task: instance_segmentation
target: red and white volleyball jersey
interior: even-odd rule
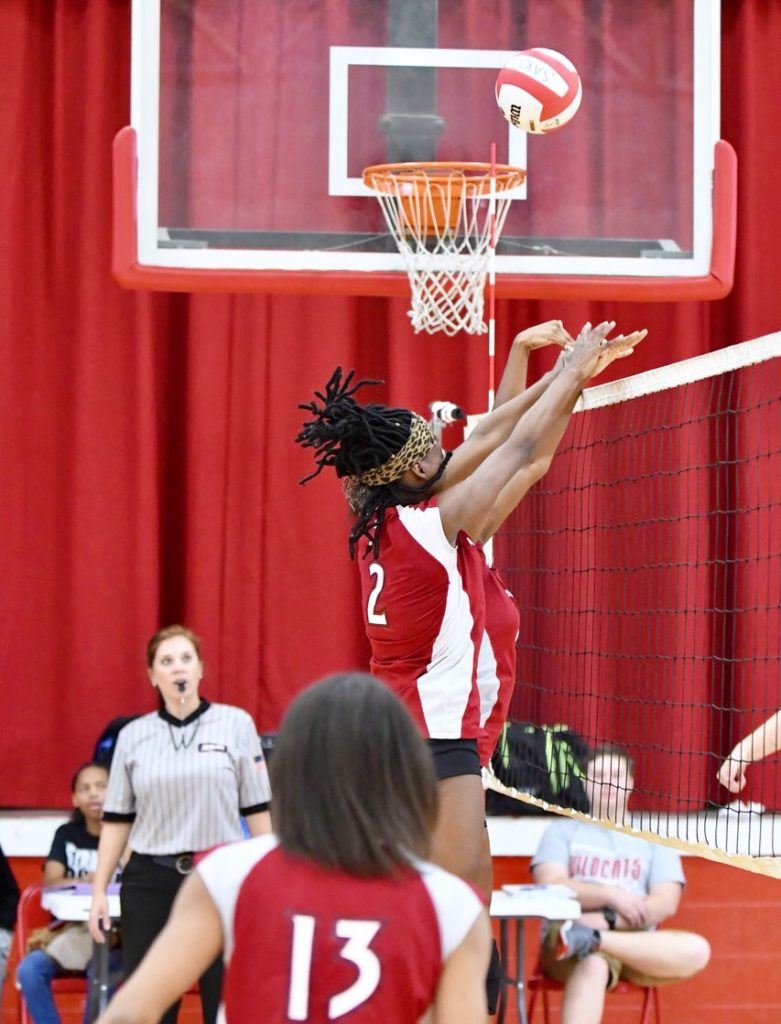
[[[485,605],[485,628],[478,655],[477,681],[480,700],[480,720],[482,731],[478,741],[478,751],[481,766],[489,763],[502,728],[507,718],[511,699],[515,684],[516,660],[516,644],[519,632],[520,616],[515,600],[495,570],[483,561]]]
[[[433,865],[423,864],[397,878],[363,879],[319,867],[311,861],[285,852],[273,836],[263,836],[219,848],[196,866],[222,919],[226,970],[219,1024],[247,1024],[251,1021],[278,1024],[301,1021],[319,1024],[346,1018],[351,1024],[416,1024],[433,1001],[444,962],[462,942],[481,910],[481,900],[468,884]]]
[[[482,556],[463,531],[452,546],[444,533],[436,498],[410,506],[396,506],[387,510],[379,537],[379,558],[374,560],[367,539],[360,545],[357,560],[361,575],[363,615],[371,648],[371,672],[392,688],[405,704],[426,737],[438,739],[477,738],[480,732],[480,708],[476,680],[477,654],[484,627],[485,609]]]

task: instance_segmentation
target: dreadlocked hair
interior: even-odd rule
[[[315,448],[316,469],[299,482],[303,485],[318,475],[326,466],[334,466],[338,477],[359,476],[367,470],[379,467],[400,450],[409,436],[412,416],[409,409],[393,408],[378,404],[360,405],[352,396],[364,386],[383,384],[381,380],[360,380],[353,384],[354,369],[342,378],[342,367],[337,367],[328,381],[323,392],[314,392],[317,400],[297,406],[313,414],[314,419],[303,424],[296,440],[301,446]]]
[[[410,439],[415,421],[419,420],[412,444],[420,444],[420,427],[423,421],[409,410],[377,404],[360,405],[353,396],[364,386],[385,383],[378,380],[354,380],[355,370],[343,376],[342,367],[337,367],[322,391],[315,391],[315,400],[298,406],[314,417],[303,425],[295,441],[303,447],[315,449],[315,470],[299,482],[303,485],[318,475],[326,467],[334,467],[338,477],[345,478],[345,495],[357,520],[350,532],[349,545],[351,559],[361,537],[367,537],[375,558],[378,551],[378,533],[387,507],[417,499],[435,480],[427,481],[422,490],[414,491],[402,487],[394,480],[378,480],[382,473],[372,473],[391,462]],[[444,469],[443,465],[434,479],[438,479]],[[398,471],[388,467],[388,473]]]

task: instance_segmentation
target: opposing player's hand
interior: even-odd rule
[[[647,335],[647,328],[625,335],[621,334],[605,343],[592,378],[598,376],[613,362],[618,359],[623,359],[632,355],[635,348]]]
[[[524,345],[529,351],[555,344],[562,348],[573,344],[574,340],[566,330],[560,320],[552,320],[529,327],[517,334],[513,341],[513,345]]]
[[[728,758],[721,766],[717,774],[718,781],[730,792],[737,793],[741,791],[745,788],[747,781],[745,770],[746,766],[745,762]]]

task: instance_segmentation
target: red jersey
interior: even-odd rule
[[[478,741],[478,751],[481,766],[489,763],[502,728],[507,718],[511,699],[515,684],[516,660],[516,644],[519,632],[520,616],[515,600],[498,575],[498,573],[483,560],[483,576],[485,599],[485,628],[479,652],[477,678],[480,701],[480,721],[482,732]]]
[[[351,1024],[416,1024],[433,1002],[444,961],[462,942],[481,910],[481,900],[468,884],[437,867],[424,863],[396,878],[363,879],[320,867],[304,858],[287,853],[273,836],[263,836],[219,848],[198,864],[198,872],[218,910],[223,924],[225,971],[220,1024],[244,1024],[256,1020],[276,1024],[298,1021],[320,1024],[346,1017]]]
[[[401,698],[426,737],[438,739],[477,738],[480,732],[480,707],[476,679],[478,646],[484,630],[485,610],[482,555],[465,533],[459,532],[454,547],[446,537],[435,497],[415,505],[388,508],[379,535],[379,559],[373,559],[367,539],[360,544],[357,560],[361,577],[363,614],[371,650],[370,672],[388,685]]]

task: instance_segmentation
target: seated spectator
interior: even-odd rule
[[[16,917],[16,913],[19,896],[19,888],[7,859],[0,847],[0,1005],[2,1001],[2,992],[6,969]]]
[[[77,770],[71,782],[71,788],[74,811],[70,820],[56,830],[50,851],[44,865],[44,885],[54,886],[76,880],[87,883],[92,880],[96,864],[103,805],[108,782],[108,771],[104,766],[89,762]],[[87,970],[88,979],[92,945],[86,925],[63,925],[63,928],[45,929],[39,939],[40,947],[32,949],[19,965],[17,978],[30,1015],[36,1024],[59,1024],[60,1018],[55,1005],[51,989],[52,980],[65,970]],[[84,1018],[85,1024],[95,1017],[97,994],[90,983]],[[112,984],[119,981],[120,950],[111,950],[109,962]]]
[[[602,1018],[605,993],[621,979],[644,985],[660,985],[690,977],[705,967],[711,954],[707,940],[696,934],[670,929],[658,932],[654,929],[677,912],[684,884],[684,876],[679,855],[669,848],[592,823],[563,819],[548,826],[532,862],[532,875],[537,884],[564,884],[574,890],[584,912],[577,922],[548,926],[544,934],[541,961],[544,974],[565,984],[561,1024],[598,1024]],[[634,761],[626,752],[611,743],[596,747],[587,758],[585,787],[593,816],[624,824],[634,784]]]

